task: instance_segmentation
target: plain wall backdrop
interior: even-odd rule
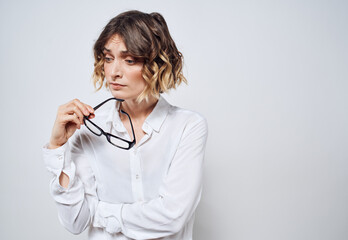
[[[185,74],[189,83],[164,96],[173,104],[200,112],[207,118],[209,126],[205,163],[204,190],[196,215],[194,240],[348,240],[348,13],[348,1],[326,0],[305,0],[283,1],[270,0],[200,1],[81,1],[6,1],[0,0],[0,74],[1,78],[0,99],[1,120],[0,205],[0,239],[41,239],[60,240],[86,239],[86,232],[78,236],[72,235],[59,224],[55,205],[49,193],[49,177],[42,160],[41,148],[49,139],[58,106],[76,98],[93,106],[110,95],[105,91],[94,93],[91,77],[93,66],[92,47],[102,29],[111,18],[124,11],[134,9],[149,12],[159,11],[166,19],[172,36],[185,59]]]

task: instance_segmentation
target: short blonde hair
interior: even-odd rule
[[[146,87],[137,99],[139,103],[151,96],[158,98],[160,93],[166,92],[172,88],[175,88],[183,82],[188,83],[182,72],[183,62],[183,56],[178,50],[170,34],[165,20],[162,15],[156,12],[149,14],[134,10],[119,14],[109,21],[100,35],[94,46],[94,55],[95,61],[94,65],[93,80],[94,86],[97,91],[101,89],[104,84],[105,75],[104,70],[104,56],[103,49],[108,40],[116,34],[120,36],[124,41],[128,51],[131,56],[137,59],[141,59],[144,63],[142,71],[142,75],[146,83]],[[108,83],[105,81],[105,87],[108,88]]]

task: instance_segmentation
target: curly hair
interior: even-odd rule
[[[188,83],[182,72],[183,62],[183,55],[178,50],[170,34],[165,20],[161,14],[156,12],[148,14],[136,10],[132,10],[120,14],[109,21],[100,35],[93,48],[95,61],[94,66],[93,81],[96,91],[100,90],[104,84],[105,75],[104,70],[104,56],[103,49],[108,40],[116,34],[122,38],[130,55],[135,58],[143,60],[144,64],[142,70],[142,76],[146,83],[144,90],[138,97],[138,103],[150,96],[158,98],[160,93],[166,92],[170,89],[175,88],[183,82]],[[105,87],[108,88],[108,84],[105,80]]]

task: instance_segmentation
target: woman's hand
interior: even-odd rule
[[[77,99],[75,99],[63,105],[58,108],[57,116],[53,127],[49,145],[48,148],[51,149],[57,148],[65,144],[68,140],[74,133],[76,129],[80,129],[80,128],[83,123],[83,117],[91,114],[90,118],[94,118],[94,109],[90,106],[81,102]]]

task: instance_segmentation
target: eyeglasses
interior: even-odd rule
[[[91,114],[88,116],[84,116],[83,120],[86,127],[94,134],[98,136],[104,135],[107,138],[108,142],[117,147],[123,149],[128,150],[132,148],[135,144],[136,142],[135,135],[132,122],[130,116],[125,111],[121,110],[120,111],[121,113],[126,115],[128,117],[130,124],[132,132],[132,141],[129,141],[125,139],[119,137],[106,132],[101,128],[91,121],[89,118]],[[124,101],[123,99],[113,98],[109,98],[101,103],[95,107],[94,108],[95,111],[102,106],[102,105],[111,100],[114,100],[122,102]]]

